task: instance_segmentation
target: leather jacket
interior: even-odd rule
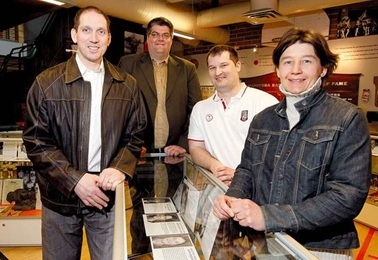
[[[323,88],[318,92],[296,103],[295,107],[300,114],[299,122],[290,130],[286,112],[286,99],[277,105],[268,108],[256,115],[251,124],[242,155],[241,163],[237,168],[232,183],[227,192],[231,196],[250,199],[261,206],[267,232],[286,232],[307,248],[347,249],[359,247],[359,242],[353,220],[359,213],[363,206],[368,192],[371,173],[371,153],[370,138],[367,121],[361,110],[350,103],[334,97],[326,93]]]
[[[88,170],[89,125],[91,102],[91,87],[89,82],[84,81],[73,55],[68,61],[48,69],[37,76],[29,91],[27,98],[27,113],[23,135],[23,139],[28,156],[37,172],[37,179],[41,195],[41,200],[44,206],[59,213],[69,215],[79,213],[85,206],[74,192],[74,188],[78,182]],[[101,154],[101,170],[111,167],[117,169],[124,173],[128,179],[132,178],[140,153],[147,121],[145,107],[135,78],[124,72],[104,59],[104,68],[105,72],[102,97],[101,122],[102,147]],[[113,205],[115,201],[110,201],[109,206]]]

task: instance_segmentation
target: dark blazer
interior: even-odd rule
[[[202,99],[199,81],[195,65],[189,61],[171,54],[168,60],[167,88],[166,93],[166,108],[169,125],[169,134],[166,146],[167,145],[179,144],[188,150],[187,141],[187,136],[190,114],[195,103]],[[156,112],[157,102],[157,96],[154,78],[153,65],[150,57],[148,53],[141,53],[133,55],[128,55],[121,57],[118,66],[126,71],[136,78],[146,103],[148,118],[148,125],[145,134],[145,144],[148,151],[152,151],[154,147],[154,120]]]

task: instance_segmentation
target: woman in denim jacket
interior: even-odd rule
[[[273,62],[281,82],[279,89],[285,95],[285,99],[278,104],[270,107],[258,114],[251,123],[240,163],[236,170],[233,181],[226,194],[216,200],[214,206],[214,214],[223,220],[232,218],[240,224],[260,231],[273,232],[285,231],[321,259],[348,259],[352,258],[351,249],[359,247],[359,241],[353,220],[360,212],[367,196],[371,171],[371,156],[370,137],[366,118],[361,110],[353,104],[328,94],[322,86],[325,79],[337,68],[338,56],[330,51],[327,43],[323,36],[315,31],[293,28],[284,34],[273,53]]]

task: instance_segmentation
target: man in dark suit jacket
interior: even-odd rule
[[[171,54],[170,53],[173,40],[173,25],[169,20],[163,17],[158,17],[151,20],[147,26],[147,33],[148,53],[141,53],[133,55],[127,55],[120,58],[119,67],[124,69],[137,79],[138,84],[142,92],[148,109],[149,123],[145,135],[145,144],[148,152],[164,152],[168,155],[175,156],[185,153],[188,150],[187,145],[187,136],[190,114],[195,103],[202,99],[199,81],[195,65],[189,61]],[[161,118],[165,119],[165,126],[161,127],[157,120]],[[158,138],[159,132],[164,137]],[[163,93],[159,99],[159,93]],[[156,139],[162,139],[160,142]]]

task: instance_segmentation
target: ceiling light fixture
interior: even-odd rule
[[[66,4],[64,3],[59,1],[53,0],[41,0],[41,1],[56,5],[60,6]]]
[[[190,40],[194,40],[195,38],[191,36],[184,34],[180,32],[180,33],[176,31],[172,34],[175,36],[183,38]]]

